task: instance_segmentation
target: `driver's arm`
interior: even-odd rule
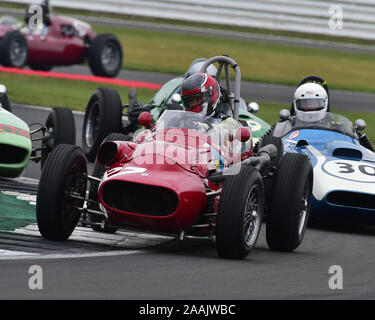
[[[240,127],[239,123],[233,118],[232,117],[228,117],[228,118],[222,121],[221,126],[226,129],[235,129]]]

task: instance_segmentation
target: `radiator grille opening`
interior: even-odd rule
[[[103,201],[110,207],[122,211],[153,216],[166,216],[171,214],[176,211],[178,204],[178,197],[174,192],[166,188],[139,184],[121,181],[109,181],[103,188]]]
[[[327,202],[331,204],[351,207],[355,207],[367,209],[371,209],[375,210],[375,199],[374,195],[365,194],[353,192],[340,191],[336,191],[330,193],[327,197]]]
[[[5,164],[17,164],[23,162],[28,152],[26,149],[4,144],[0,144],[0,163]]]

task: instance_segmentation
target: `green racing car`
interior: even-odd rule
[[[71,110],[64,108],[55,108],[50,112],[44,125],[38,124],[32,124],[29,126],[21,119],[11,112],[11,104],[5,85],[0,85],[0,177],[11,178],[15,178],[21,176],[30,160],[38,163],[39,162],[43,165],[52,149],[60,143],[75,144],[75,127],[74,118]],[[32,142],[41,142],[40,146],[34,147]]]

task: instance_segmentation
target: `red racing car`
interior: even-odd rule
[[[13,17],[7,16],[3,16],[0,20],[0,64],[9,67],[22,68],[27,64],[31,69],[47,71],[51,70],[53,66],[59,66],[81,64],[88,60],[91,71],[94,75],[108,77],[116,77],[122,67],[123,55],[122,47],[117,37],[111,34],[104,34],[96,35],[89,24],[78,20],[62,16],[54,15],[51,11],[48,1],[44,1],[42,5],[43,13],[43,19],[37,24],[33,25],[31,21],[32,17],[32,13],[27,10],[25,16],[25,23],[22,23]]]
[[[174,235],[184,238],[195,238],[215,240],[219,257],[238,259],[246,257],[256,244],[265,213],[267,217],[266,240],[272,250],[291,251],[297,248],[303,240],[309,212],[312,190],[312,167],[307,157],[299,154],[283,154],[282,145],[277,138],[261,142],[257,153],[253,148],[250,129],[238,123],[240,72],[237,62],[227,57],[214,57],[206,62],[206,69],[212,62],[221,61],[232,67],[236,72],[236,86],[234,98],[234,119],[229,123],[200,114],[181,110],[165,110],[156,123],[152,125],[152,115],[146,111],[139,116],[140,125],[151,128],[138,133],[132,141],[126,141],[126,135],[112,134],[99,148],[94,176],[88,176],[86,161],[82,150],[77,146],[59,145],[48,158],[41,177],[37,197],[37,221],[40,232],[47,239],[61,241],[67,240],[76,226],[82,213],[89,218],[84,222],[98,231],[102,226],[104,231],[114,232],[119,228],[130,228]],[[89,193],[86,187],[90,181]]]

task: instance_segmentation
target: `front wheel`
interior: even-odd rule
[[[117,37],[111,34],[102,34],[95,37],[92,42],[91,46],[89,50],[88,59],[90,68],[93,74],[97,76],[110,77],[116,77],[121,69],[123,60],[123,53],[121,44],[117,38]]]
[[[244,167],[239,174],[230,177],[226,180],[221,194],[217,217],[216,232],[216,243],[218,256],[223,258],[238,259],[243,259],[249,254],[256,244],[260,231],[262,222],[264,207],[264,191],[262,179],[258,171],[252,167]]]
[[[38,227],[42,236],[50,240],[63,241],[68,239],[78,223],[80,216],[79,208],[83,207],[87,183],[87,167],[84,155],[80,148],[76,146],[61,144],[51,153],[46,162],[40,179],[37,196],[36,214]]]
[[[296,249],[302,242],[305,232],[309,215],[312,196],[313,176],[313,171],[312,166],[307,156],[299,154],[287,153],[282,158],[275,175],[272,189],[271,210],[267,221],[266,238],[270,250],[290,252]]]

